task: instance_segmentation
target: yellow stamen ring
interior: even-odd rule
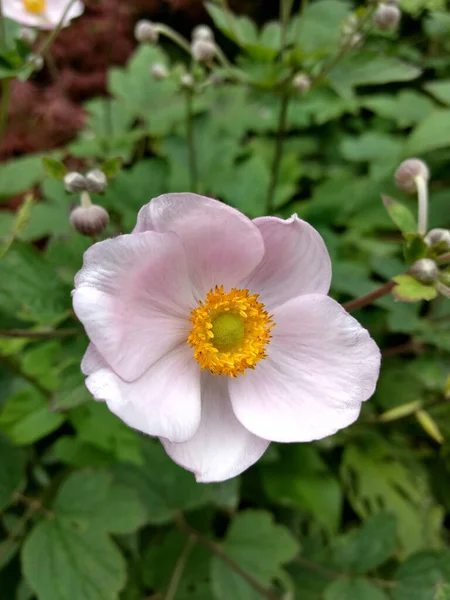
[[[258,302],[258,294],[251,295],[247,289],[233,289],[225,294],[223,286],[217,287],[209,291],[204,302],[200,302],[198,307],[192,311],[190,321],[194,323],[187,341],[194,350],[194,356],[202,369],[209,369],[212,374],[235,377],[248,369],[253,369],[258,362],[266,357],[266,347],[271,337],[270,331],[274,325],[272,318],[265,309],[264,304]]]
[[[31,13],[36,14],[41,14],[45,11],[46,7],[46,0],[23,0],[23,4],[26,10]]]

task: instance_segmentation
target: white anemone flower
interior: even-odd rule
[[[63,26],[68,25],[71,20],[80,16],[84,10],[84,3],[78,0],[74,1],[68,0],[2,0],[3,15],[25,26],[46,30],[51,30],[57,27],[64,15]]]

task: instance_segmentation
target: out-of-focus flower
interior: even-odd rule
[[[84,10],[84,3],[78,0],[74,2],[68,9],[71,0],[2,0],[3,14],[7,17],[26,26],[47,30],[53,29],[57,27],[64,15],[63,25],[67,26],[71,20],[80,16]]]
[[[150,21],[146,20],[141,20],[136,23],[134,31],[135,39],[140,43],[157,44],[159,37],[159,33],[157,29],[154,24]]]
[[[81,174],[77,172],[68,172],[64,177],[64,183],[66,191],[70,193],[80,193],[87,190],[87,182],[85,177]]]
[[[424,258],[415,262],[412,266],[410,270],[411,275],[417,280],[425,284],[431,284],[435,282],[439,274],[439,270],[435,262],[428,258]]]
[[[181,86],[188,89],[192,89],[194,86],[194,77],[189,73],[183,73],[180,78],[180,82]]]
[[[270,442],[304,442],[325,438],[357,420],[363,402],[373,394],[379,373],[380,351],[368,332],[334,300],[327,296],[331,279],[331,262],[320,233],[294,215],[288,221],[269,216],[252,221],[234,209],[209,198],[187,193],[162,195],[141,209],[134,232],[95,244],[84,255],[84,265],[76,277],[73,298],[74,309],[92,341],[81,363],[88,389],[97,400],[105,400],[110,410],[130,426],[160,439],[171,459],[194,473],[199,482],[222,481],[240,474],[262,456]]]

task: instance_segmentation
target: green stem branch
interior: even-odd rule
[[[155,24],[155,29],[161,34],[169,39],[175,43],[189,54],[191,54],[191,50],[189,42],[186,39],[171,28],[161,23]]]
[[[183,549],[178,559],[169,584],[164,600],[174,600],[179,587],[180,582],[186,567],[187,561],[195,543],[195,539],[191,536],[189,536]]]
[[[349,312],[366,306],[372,304],[376,300],[390,293],[396,284],[391,280],[373,291],[365,295],[345,303],[341,306]]]

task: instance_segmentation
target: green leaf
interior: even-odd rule
[[[274,523],[270,514],[262,511],[248,510],[237,514],[228,529],[222,548],[229,557],[263,586],[268,589],[280,568],[294,557],[298,550],[298,545],[296,541],[287,529]],[[259,594],[238,574],[216,555],[212,561],[212,583],[215,596],[218,600],[228,600],[232,598],[238,600],[243,600],[260,598]]]
[[[68,520],[76,525],[80,531],[91,530],[122,534],[134,532],[146,522],[146,511],[136,491],[114,482],[112,474],[105,471],[83,470],[70,475],[61,486],[53,506],[59,518]]]
[[[14,500],[15,493],[23,490],[25,483],[25,459],[24,452],[20,449],[15,447],[0,434],[0,511],[2,511],[10,505]]]
[[[392,293],[398,300],[406,302],[415,302],[423,300],[429,301],[437,297],[437,292],[433,285],[423,284],[410,275],[397,275],[394,279],[397,285],[393,289]]]
[[[160,524],[170,522],[179,511],[189,510],[203,506],[211,500],[212,490],[207,486],[197,483],[192,474],[180,468],[168,457],[160,444],[151,440],[142,440],[143,462],[142,466],[119,465],[116,470],[118,481],[138,491],[140,497],[148,512],[148,520],[152,523]]]
[[[380,566],[392,556],[396,547],[396,519],[393,514],[385,513],[380,513],[370,519],[360,528],[352,531],[338,538],[335,542],[333,549],[334,562],[343,570],[354,574],[361,575]]]
[[[67,167],[60,161],[53,159],[49,157],[43,157],[42,160],[47,176],[57,180],[62,181],[64,177],[68,171]]]
[[[438,100],[444,104],[450,105],[450,79],[446,80],[440,80],[427,83],[424,88]]]
[[[450,147],[450,129],[448,125],[450,118],[450,110],[446,109],[441,109],[435,111],[418,124],[416,128],[411,133],[407,141],[406,149],[406,153],[412,155],[418,154],[420,155],[433,150]]]
[[[7,239],[3,244],[0,244],[0,260],[5,256],[16,238],[22,234],[28,223],[30,217],[30,213],[34,205],[35,199],[33,195],[29,193],[26,197],[23,203],[20,207],[15,218],[14,222]]]
[[[406,239],[406,243],[403,249],[405,259],[408,264],[412,264],[418,260],[425,257],[428,251],[428,247],[424,240],[422,235],[418,234],[404,234]]]
[[[432,100],[425,95],[415,90],[410,90],[406,89],[401,91],[395,95],[380,94],[358,97],[359,104],[372,111],[378,115],[395,121],[399,128],[407,128],[423,120],[432,112],[436,105]]]
[[[388,596],[379,588],[370,582],[364,579],[354,579],[349,581],[339,580],[335,581],[329,585],[325,591],[324,600],[388,600]]]
[[[309,513],[330,532],[336,531],[339,526],[342,509],[342,492],[339,483],[331,474],[326,464],[313,446],[303,445],[280,447],[280,460],[264,467],[262,471],[263,483],[269,497],[274,502],[301,508]]]
[[[417,223],[415,218],[409,209],[395,200],[385,195],[381,195],[382,201],[392,220],[402,233],[413,233],[417,231]]]
[[[119,173],[121,169],[122,165],[122,157],[116,157],[110,159],[104,163],[101,169],[108,179],[116,177]]]
[[[338,44],[341,36],[340,25],[350,14],[350,7],[348,3],[338,0],[320,0],[309,5],[302,14],[297,26],[292,25],[290,38],[292,42],[296,43],[298,49],[302,55],[313,55],[316,57],[326,54],[333,50]]]
[[[81,405],[91,401],[92,397],[85,385],[85,378],[81,371],[79,362],[68,366],[58,373],[58,378],[60,383],[56,385],[51,400],[51,408],[55,411],[64,411]]]
[[[450,583],[450,550],[445,550],[440,552],[424,551],[411,556],[407,561],[400,565],[395,575],[395,580],[397,584],[392,592],[393,600],[434,600],[440,585],[443,583]]]
[[[427,411],[423,410],[418,410],[416,413],[416,418],[418,422],[427,434],[438,443],[440,444],[444,443],[445,440],[436,422]]]
[[[57,517],[38,523],[26,540],[22,552],[22,567],[25,578],[36,593],[39,600],[116,600],[126,581],[126,565],[121,553],[104,532],[94,529],[82,529],[69,521]]]
[[[29,155],[25,157],[9,161],[0,165],[0,199],[19,194],[29,190],[38,183],[45,177],[45,172],[41,157]]]
[[[35,387],[26,387],[11,396],[3,406],[0,415],[0,430],[3,432],[18,445],[28,445],[44,437],[59,428],[66,418],[63,415],[50,412],[46,398]]]

